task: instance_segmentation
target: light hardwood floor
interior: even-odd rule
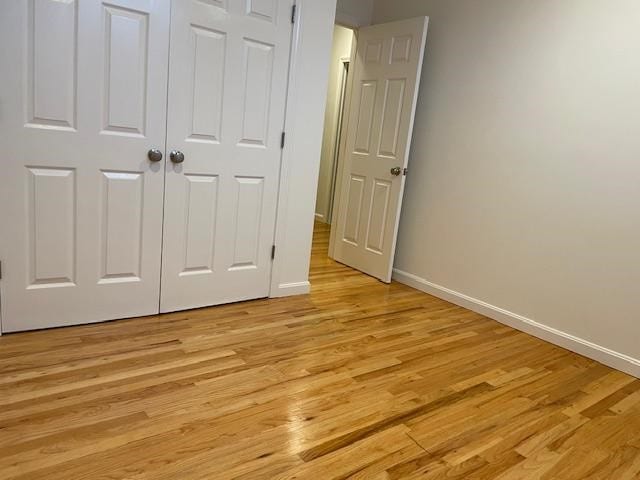
[[[396,283],[388,286],[327,259],[328,229],[317,225],[312,262],[312,295],[285,299],[264,300],[140,319],[0,337],[0,479],[77,480],[153,479],[192,480],[249,479],[581,479],[640,479],[640,381],[443,301]]]

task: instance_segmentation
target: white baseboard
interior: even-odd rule
[[[309,281],[303,281],[305,282],[287,283],[279,284],[276,290],[272,291],[270,297],[274,298],[290,296],[308,294],[311,286]]]
[[[319,213],[315,213],[315,219],[316,221],[320,221],[326,223],[324,215]]]
[[[640,378],[640,360],[628,356],[540,323],[525,317],[433,283],[417,276],[394,268],[393,273],[393,279],[414,288],[483,315],[504,324],[597,361],[608,366]]]

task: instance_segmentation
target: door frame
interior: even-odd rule
[[[331,225],[333,222],[335,207],[335,192],[338,181],[338,171],[340,160],[340,147],[342,139],[343,127],[345,120],[345,109],[347,94],[347,89],[349,78],[349,70],[351,62],[351,57],[344,57],[340,59],[341,69],[340,89],[338,97],[338,117],[333,148],[330,193],[331,191],[325,222]]]
[[[284,130],[286,134],[286,141],[282,153],[275,228],[274,235],[275,257],[272,262],[270,291],[269,298],[306,294],[310,292],[309,267],[319,166],[328,80],[318,79],[319,66],[328,72],[332,36],[335,23],[336,0],[321,2],[314,0],[296,0],[296,16],[292,36]],[[304,197],[301,202],[296,202],[296,196],[302,188],[297,182],[304,182]],[[294,167],[302,163],[308,168],[303,175]],[[296,157],[305,153],[310,160],[304,162],[298,161]],[[316,88],[311,99],[308,91],[309,83]],[[309,128],[309,121],[319,123],[318,128]],[[308,214],[296,215],[296,211],[308,210]],[[313,68],[309,68],[310,58],[314,63]],[[308,192],[314,192],[310,199],[306,196]],[[287,283],[287,277],[297,280]],[[318,11],[322,12],[322,17],[318,18]],[[291,258],[295,258],[295,266],[291,262]]]
[[[346,153],[346,147],[349,125],[349,116],[343,119],[340,136],[340,142],[337,155],[337,165],[335,177],[336,188],[334,190],[334,194],[332,203],[334,212],[340,204],[341,198],[341,189],[337,187],[341,184],[344,177],[344,170],[345,162],[341,161]],[[358,27],[348,27],[352,28],[354,33],[350,58],[350,71],[347,77],[347,83],[343,108],[345,112],[349,111],[351,106],[353,81],[353,68],[355,64],[355,58],[357,54],[358,41],[359,31]],[[328,255],[331,259],[335,258],[335,254],[337,229],[335,224],[332,220],[330,231]]]
[[[278,255],[277,246],[285,244],[286,228],[286,211],[289,200],[289,188],[291,183],[290,172],[293,161],[293,150],[294,136],[293,132],[289,134],[289,142],[286,141],[286,131],[292,131],[296,116],[293,106],[292,96],[296,94],[297,90],[302,90],[298,85],[298,78],[303,73],[298,66],[301,55],[301,33],[302,29],[301,14],[307,0],[298,0],[294,1],[293,26],[290,48],[288,81],[286,91],[286,103],[283,130],[283,140],[284,144],[281,152],[280,169],[277,198],[270,279],[269,298],[281,296],[278,292],[281,286],[279,280],[279,273],[283,266],[282,255]],[[304,290],[304,285],[296,286]]]

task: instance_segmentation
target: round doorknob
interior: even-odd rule
[[[395,176],[399,176],[401,174],[402,170],[400,167],[393,167],[392,169],[391,167],[390,173]]]
[[[148,152],[148,159],[152,162],[158,162],[162,160],[163,156],[162,152],[158,149],[150,149]]]
[[[183,153],[177,150],[174,150],[170,152],[170,160],[174,163],[179,164],[183,162],[184,162],[184,158],[185,158]]]

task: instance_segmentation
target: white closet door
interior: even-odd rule
[[[161,311],[166,312],[268,296],[281,154],[281,135],[283,130],[292,24],[291,19],[292,0],[175,0],[172,7],[167,143],[167,150],[178,150],[181,163],[167,161]]]
[[[153,163],[146,157],[148,149],[164,147],[166,120],[166,84],[168,53],[169,2],[148,0],[3,0],[0,5],[0,144],[3,148],[0,181],[0,258],[4,272],[0,285],[3,332],[60,326],[157,313],[160,276],[164,161]]]
[[[427,17],[420,17],[360,29],[353,78],[344,170],[341,182],[333,253],[334,259],[390,283],[405,180],[404,172],[407,166],[427,30]]]

